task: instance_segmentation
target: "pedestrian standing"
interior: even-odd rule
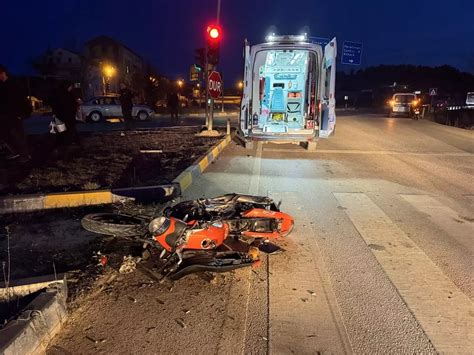
[[[120,93],[119,91],[120,98],[120,102],[122,110],[123,117],[125,122],[125,130],[128,131],[131,129],[132,123],[133,117],[132,119],[133,99],[133,93],[128,88],[126,84],[124,83],[120,83]]]
[[[59,120],[65,123],[66,131],[57,133],[58,143],[60,145],[76,143],[76,144],[80,144],[79,137],[76,126],[77,123],[76,118],[78,107],[77,99],[74,93],[74,86],[72,82],[68,81],[63,81],[59,88],[51,100],[52,112]]]
[[[168,93],[168,98],[167,105],[171,115],[171,118],[178,118],[178,117],[179,97],[176,91],[175,91]]]
[[[0,138],[5,142],[11,153],[7,158],[8,160],[18,159],[21,163],[28,162],[31,158],[29,152],[27,140],[24,130],[22,119],[31,115],[32,107],[30,102],[26,94],[9,76],[5,66],[0,65]]]

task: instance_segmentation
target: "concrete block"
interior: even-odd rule
[[[10,197],[0,198],[0,213],[5,214],[7,213],[22,212],[38,210],[42,210],[44,207],[44,195],[39,194],[37,195],[22,195],[14,196]]]
[[[4,328],[0,329],[0,353],[8,355],[19,354],[34,354],[43,353],[52,337],[59,331],[67,316],[66,308],[67,288],[66,282],[58,282],[44,292],[40,293],[31,303],[27,305],[22,313],[14,320],[9,322]]]

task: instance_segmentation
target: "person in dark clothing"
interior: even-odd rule
[[[29,152],[27,140],[23,127],[22,118],[26,118],[31,114],[32,110],[31,104],[23,90],[10,79],[6,68],[0,64],[0,137],[5,143],[11,152],[7,159],[17,159],[24,163],[31,159]]]
[[[120,83],[120,92],[119,92],[122,111],[123,116],[125,123],[125,130],[130,130],[132,125],[132,120],[133,120],[132,116],[133,102],[133,93],[130,91],[125,83]]]
[[[76,116],[78,108],[78,103],[73,91],[74,87],[73,83],[65,80],[60,86],[58,90],[51,100],[51,105],[53,114],[66,125],[66,131],[61,133],[57,133],[58,141],[59,145],[73,143],[80,144],[79,136],[76,127],[77,122],[76,120]]]
[[[179,97],[176,91],[174,91],[168,94],[168,99],[167,106],[170,112],[171,116],[171,118],[176,117],[174,118],[178,118],[178,117]]]

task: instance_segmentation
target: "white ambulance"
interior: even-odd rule
[[[240,114],[239,135],[245,146],[251,147],[253,141],[259,140],[276,141],[302,142],[310,149],[315,149],[317,138],[322,137],[327,138],[334,132],[336,123],[335,104],[335,83],[337,47],[335,37],[323,48],[317,44],[311,43],[305,35],[299,36],[278,36],[272,35],[267,37],[267,43],[250,46],[246,40],[244,51],[244,83]]]

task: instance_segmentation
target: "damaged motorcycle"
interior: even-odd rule
[[[143,219],[128,215],[104,213],[86,215],[82,220],[82,224],[85,229],[95,233],[133,239],[149,244],[161,251],[160,256],[161,261],[160,274],[175,280],[192,273],[205,271],[216,272],[224,272],[248,266],[258,266],[260,252],[275,253],[283,250],[270,241],[288,235],[293,230],[294,220],[290,215],[280,211],[279,206],[269,197],[235,194],[229,194],[210,199],[199,199],[181,202],[164,210],[162,216],[155,218],[148,223]]]

